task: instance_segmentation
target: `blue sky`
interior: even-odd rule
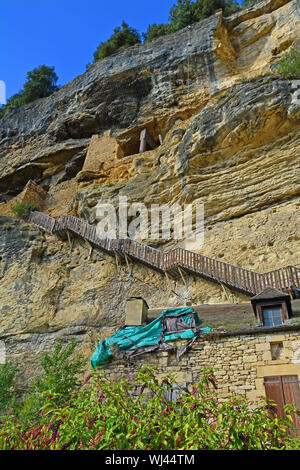
[[[0,79],[6,83],[6,98],[16,93],[23,87],[27,72],[40,65],[55,66],[55,70],[59,78],[58,85],[64,85],[79,75],[85,72],[87,63],[93,62],[93,53],[101,41],[107,40],[112,33],[114,27],[119,26],[123,20],[140,32],[145,32],[149,24],[167,22],[170,8],[176,0],[153,0],[149,1],[137,0],[51,0],[0,0],[1,7],[0,30]]]

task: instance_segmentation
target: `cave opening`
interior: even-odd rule
[[[120,147],[122,155],[122,157],[125,157],[142,153],[153,150],[160,146],[162,142],[162,137],[152,130],[151,133],[146,127],[139,132],[137,132],[131,136],[130,140],[126,140],[126,142],[119,142]]]

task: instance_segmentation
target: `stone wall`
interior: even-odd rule
[[[46,192],[38,185],[33,181],[29,180],[22,192],[16,197],[12,199],[5,203],[0,203],[0,214],[10,216],[13,214],[11,210],[15,205],[25,202],[29,202],[35,205],[36,208],[40,210],[43,208],[43,203],[46,196]]]
[[[278,331],[252,332],[245,334],[225,334],[205,336],[194,344],[193,348],[178,360],[174,351],[161,351],[143,355],[127,362],[115,360],[106,367],[107,375],[114,379],[137,371],[144,364],[155,366],[159,379],[168,374],[175,374],[177,383],[187,382],[189,384],[197,383],[203,370],[207,368],[213,368],[217,383],[217,394],[220,399],[224,399],[232,394],[241,394],[254,403],[258,401],[259,397],[265,396],[264,377],[278,375],[297,375],[300,379],[300,326],[288,330],[278,327]]]

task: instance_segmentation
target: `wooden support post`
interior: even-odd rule
[[[84,239],[89,248],[89,253],[88,260],[90,260],[92,256],[93,251],[93,247],[91,243],[86,239]]]
[[[57,234],[55,232],[54,236],[56,241],[56,244],[59,248],[61,251],[61,246],[59,244],[59,239]]]
[[[184,271],[178,266],[177,265],[178,270],[185,285],[186,286],[187,285],[183,274]]]
[[[218,281],[218,282],[221,286],[224,292],[227,299],[230,303],[234,303],[232,299],[232,295],[230,296],[229,296],[227,291],[224,285],[221,281]]]
[[[165,276],[167,280],[168,284],[168,285],[171,291],[171,286],[169,277],[166,271],[165,272]]]
[[[126,262],[129,273],[130,278],[132,275],[133,268],[133,264],[131,261],[131,268],[130,265],[130,258],[125,252],[124,255]]]
[[[69,230],[67,230],[67,235],[69,243],[70,249],[70,253],[72,253],[73,246],[73,242],[70,236]]]
[[[120,259],[118,254],[116,250],[113,250],[115,257],[116,264],[117,268],[117,272],[119,276],[120,270],[119,259]]]

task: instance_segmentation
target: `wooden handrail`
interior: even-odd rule
[[[165,252],[135,241],[129,238],[125,239],[102,239],[97,236],[95,227],[73,216],[54,218],[40,212],[36,211],[30,213],[27,221],[36,225],[50,233],[59,235],[67,231],[89,241],[92,245],[101,249],[113,256],[116,252],[122,255],[126,254],[131,258],[164,273],[169,273],[174,277],[178,277],[182,274],[181,270],[195,274],[238,290],[247,295],[254,295],[260,292],[266,287],[270,286],[282,291],[292,292],[300,290],[300,268],[293,266],[287,266],[263,274],[203,255],[180,248]]]

